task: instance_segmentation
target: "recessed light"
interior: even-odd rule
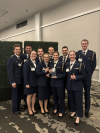
[[[7,23],[6,21],[5,23]]]
[[[28,12],[28,10],[25,11]]]

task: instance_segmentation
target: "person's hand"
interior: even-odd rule
[[[57,78],[57,76],[52,76],[54,77],[50,77],[53,78]]]
[[[50,77],[49,74],[46,74],[47,77]]]
[[[26,88],[30,88],[30,85],[26,85]]]
[[[71,74],[71,79],[75,79],[76,81],[76,75],[75,77],[74,72],[72,76]]]
[[[49,71],[49,67],[48,66],[45,70],[45,72],[48,72]]]
[[[49,73],[51,74],[51,69],[49,69]]]
[[[12,87],[15,88],[16,88],[16,83],[12,84]]]

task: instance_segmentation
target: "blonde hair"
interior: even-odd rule
[[[74,52],[76,56],[76,52],[73,50],[72,50],[68,53],[71,54],[69,53]]]

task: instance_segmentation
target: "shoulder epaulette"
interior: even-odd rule
[[[11,55],[12,58],[14,55]]]

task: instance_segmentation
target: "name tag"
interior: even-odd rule
[[[35,68],[31,68],[31,71],[35,71]]]
[[[73,68],[76,69],[80,69],[78,68]]]
[[[18,64],[19,66],[19,67],[23,64],[18,63],[20,64]]]
[[[71,70],[67,69],[66,68],[66,72],[69,72]]]
[[[82,58],[79,58],[78,61],[81,62],[82,62]]]
[[[24,62],[28,61],[26,60],[28,59],[24,59]]]

